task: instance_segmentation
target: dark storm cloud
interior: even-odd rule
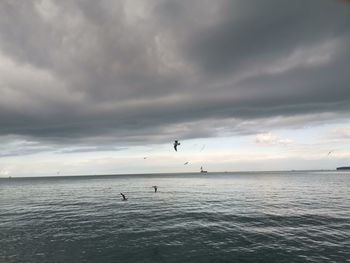
[[[222,18],[218,23],[209,25],[194,33],[190,42],[189,55],[201,68],[211,73],[231,73],[235,69],[255,63],[273,62],[274,60],[291,54],[296,48],[315,45],[332,38],[349,35],[348,25],[350,20],[348,9],[332,1],[293,1],[283,0],[279,1],[271,0],[264,1],[248,0],[246,1],[227,1],[222,4]]]
[[[192,138],[216,136],[226,132],[244,134],[259,131],[259,120],[279,117],[288,119],[314,115],[328,113],[334,118],[347,117],[350,110],[349,69],[350,65],[350,7],[343,1],[322,0],[298,1],[277,0],[196,1],[32,1],[2,1],[0,7],[0,135],[14,134],[49,144],[77,145],[77,150],[96,149],[95,145],[116,145],[134,145],[163,142],[178,138]],[[282,125],[289,125],[285,120]]]

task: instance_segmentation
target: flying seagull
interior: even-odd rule
[[[332,150],[328,152],[327,156],[329,156],[332,152],[333,154],[333,150]]]
[[[177,150],[177,146],[181,144],[177,141],[179,140],[175,140],[174,144],[174,148],[176,152]]]
[[[124,194],[123,193],[119,193],[122,195],[123,199],[123,201],[127,201],[128,200]]]
[[[155,194],[157,191],[158,187],[156,186],[151,186],[154,188]]]
[[[188,161],[183,164],[186,165],[189,163],[189,162]]]

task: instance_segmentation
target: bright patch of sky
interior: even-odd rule
[[[348,164],[350,160],[350,136],[349,122],[346,127],[339,124],[332,124],[300,129],[278,129],[264,133],[242,136],[224,137],[184,140],[178,148],[178,152],[174,151],[172,143],[130,147],[116,151],[96,151],[76,153],[55,153],[51,151],[21,156],[4,157],[0,159],[0,173],[1,177],[14,176],[40,176],[113,174],[136,173],[149,173],[198,172],[201,166],[210,171],[235,171],[258,170],[271,170],[271,166],[278,170],[321,169],[334,169],[338,166]],[[347,135],[349,139],[344,139]]]

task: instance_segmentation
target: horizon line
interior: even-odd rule
[[[84,177],[101,177],[106,176],[104,177],[125,176],[137,176],[168,175],[183,175],[190,174],[188,175],[199,174],[203,174],[200,172],[173,172],[169,173],[159,172],[153,173],[127,173],[97,174],[93,174],[63,175],[54,175],[32,176],[0,176],[0,179],[19,179],[52,178],[62,178],[73,177],[77,178]],[[301,170],[295,169],[290,169],[288,170],[253,170],[247,171],[249,170],[243,171],[245,170],[237,171],[215,171],[205,173],[207,174],[216,174],[223,173],[221,174],[234,173],[266,173],[271,172],[269,173],[284,172],[307,172],[330,171],[339,171],[336,169],[299,169]]]

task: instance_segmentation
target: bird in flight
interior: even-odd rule
[[[174,148],[176,152],[177,150],[177,146],[181,144],[177,141],[179,140],[175,140],[174,144]]]
[[[189,162],[188,161],[183,164],[186,165],[189,163]]]
[[[158,187],[156,186],[151,186],[154,188],[155,194],[157,191]]]
[[[122,195],[123,199],[123,201],[127,201],[128,200],[124,194],[123,193],[119,193]]]
[[[328,152],[327,156],[329,156],[332,152],[333,154],[333,150],[332,150]]]

